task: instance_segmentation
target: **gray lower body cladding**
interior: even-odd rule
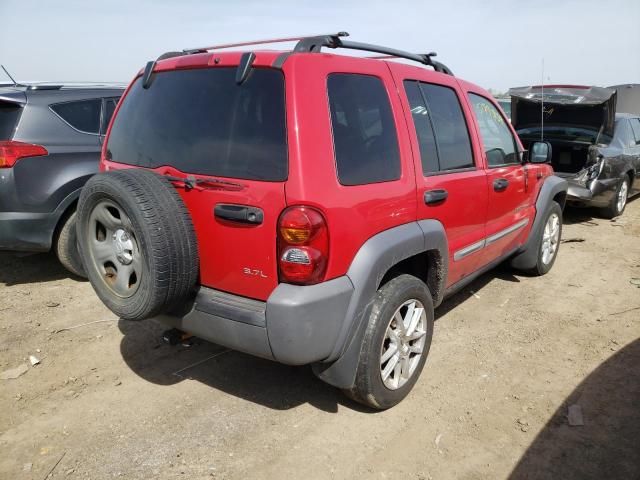
[[[200,288],[193,303],[186,314],[179,316],[163,316],[156,318],[169,326],[186,331],[206,340],[243,352],[291,365],[309,364],[327,358],[336,344],[338,335],[345,319],[354,288],[348,277],[344,276],[312,286],[279,285],[266,302],[248,299],[204,287]]]
[[[364,244],[356,255],[346,275],[312,286],[279,285],[265,302],[259,302],[201,287],[192,305],[188,305],[185,312],[172,316],[162,316],[157,319],[170,326],[189,332],[204,339],[244,352],[292,365],[313,364],[316,374],[326,382],[341,388],[349,388],[354,381],[362,337],[373,300],[381,281],[388,270],[402,260],[424,252],[430,252],[436,258],[437,272],[428,280],[436,306],[443,299],[448,267],[448,251],[446,237],[442,224],[434,220],[424,220],[395,227],[375,235]]]

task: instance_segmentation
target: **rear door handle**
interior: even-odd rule
[[[440,203],[446,200],[448,196],[447,190],[441,189],[436,189],[434,190],[426,191],[424,194],[424,200],[425,204],[430,205]]]
[[[493,185],[494,190],[498,192],[506,190],[509,184],[509,180],[502,178],[494,180]]]
[[[214,214],[216,218],[241,223],[257,225],[262,224],[265,217],[261,208],[243,205],[229,204],[217,204],[214,209]]]

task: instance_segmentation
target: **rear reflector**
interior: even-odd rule
[[[15,141],[0,141],[0,168],[8,168],[13,167],[18,160],[22,158],[48,155],[48,151],[43,146]]]

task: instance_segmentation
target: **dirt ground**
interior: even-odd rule
[[[53,468],[52,478],[306,478],[502,479],[539,478],[640,478],[640,308],[640,287],[634,284],[640,277],[640,200],[634,200],[617,222],[593,218],[590,210],[567,211],[561,248],[554,269],[544,278],[517,275],[505,267],[487,274],[438,308],[433,347],[423,374],[412,394],[397,407],[382,413],[367,411],[316,379],[308,368],[286,367],[196,340],[192,346],[169,347],[161,342],[162,328],[153,322],[119,322],[96,298],[89,284],[70,278],[51,255],[0,254],[0,372],[26,365],[28,370],[17,379],[0,380],[0,479],[44,479]],[[583,426],[568,425],[568,406],[578,405],[583,417]],[[41,362],[32,367],[28,355],[35,355]]]

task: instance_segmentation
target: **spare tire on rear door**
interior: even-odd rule
[[[191,217],[177,191],[165,177],[148,170],[127,169],[96,174],[87,182],[81,193],[77,213],[77,225],[78,243],[88,277],[95,291],[104,304],[119,317],[130,320],[143,320],[167,311],[187,300],[197,281],[199,264],[196,237]]]

